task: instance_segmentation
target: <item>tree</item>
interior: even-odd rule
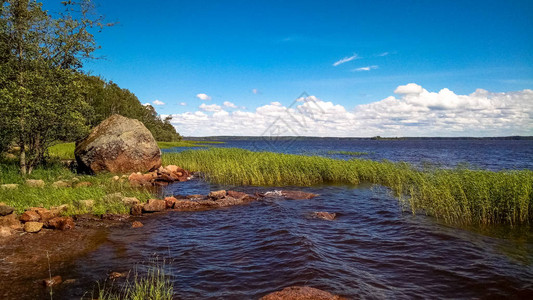
[[[80,136],[88,130],[83,112],[88,110],[81,91],[83,84],[81,70],[83,59],[92,58],[91,54],[97,47],[94,37],[89,31],[94,28],[103,28],[102,18],[91,19],[92,4],[89,0],[63,2],[66,9],[55,18],[42,9],[42,4],[34,0],[2,0],[0,10],[0,85],[0,115],[3,120],[0,124],[0,134],[7,137],[12,136],[15,142],[20,148],[20,170],[22,174],[31,173],[32,169],[43,159],[45,151],[54,140]]]

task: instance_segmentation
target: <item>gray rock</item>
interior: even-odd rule
[[[96,127],[92,131],[88,137],[76,145],[75,156],[81,171],[92,174],[107,171],[114,173],[124,173],[140,171],[144,172],[155,170],[161,166],[161,152],[155,140],[150,132],[140,121],[127,118],[116,114],[103,121]]]
[[[14,210],[14,208],[10,206],[6,205],[0,205],[0,216],[5,216],[11,214]]]
[[[41,188],[43,188],[45,186],[45,182],[42,180],[33,180],[30,179],[26,180],[25,184],[30,187]]]

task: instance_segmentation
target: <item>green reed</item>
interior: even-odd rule
[[[323,183],[334,183],[357,184],[363,181],[388,187],[399,199],[403,209],[410,210],[414,213],[424,213],[443,220],[448,223],[463,224],[487,224],[504,223],[513,225],[533,222],[533,171],[529,170],[494,171],[482,170],[471,170],[463,168],[449,169],[430,168],[426,169],[418,169],[407,163],[384,161],[380,162],[362,159],[340,160],[316,156],[304,156],[265,152],[254,152],[241,149],[214,148],[203,150],[190,150],[179,153],[164,153],[163,158],[164,164],[175,164],[189,170],[201,172],[210,181],[223,184],[269,186],[306,186]]]

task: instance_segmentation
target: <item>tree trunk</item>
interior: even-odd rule
[[[26,175],[27,174],[26,163],[26,155],[25,146],[24,144],[20,144],[20,171],[22,175]]]

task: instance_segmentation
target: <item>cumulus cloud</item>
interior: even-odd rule
[[[206,105],[208,104],[202,103],[199,107],[200,110],[208,112],[214,112],[221,111],[222,109],[222,107],[216,104]]]
[[[369,71],[375,69],[379,68],[378,67],[377,65],[371,65],[373,66],[369,66],[357,68],[352,71]]]
[[[409,83],[406,85],[401,85],[396,88],[394,92],[396,94],[405,95],[407,95],[414,94],[412,95],[421,94],[424,90],[421,86],[414,83]]]
[[[151,103],[158,106],[166,105],[165,104],[165,103],[159,100],[155,100]]]
[[[180,102],[179,105],[182,106],[187,106],[187,103],[185,102]]]
[[[221,106],[201,104],[200,111],[173,115],[172,122],[181,134],[194,136],[211,135],[271,135],[273,131],[280,135],[369,137],[378,135],[383,136],[484,136],[533,135],[533,90],[524,90],[515,92],[495,93],[480,89],[469,95],[459,95],[445,88],[437,92],[430,92],[415,83],[405,84],[394,89],[397,96],[390,96],[384,99],[350,108],[311,96],[303,97],[292,105],[286,106],[277,101],[258,107],[253,111],[238,110],[231,112],[224,111]]]
[[[201,100],[208,101],[212,99],[211,97],[204,93],[200,93],[196,95],[197,98]]]
[[[229,108],[237,108],[237,106],[233,103],[228,101],[224,101],[226,102],[223,102],[223,106]]]
[[[384,52],[377,55],[379,57],[383,57],[389,55],[389,52]]]
[[[347,57],[341,59],[333,63],[333,66],[337,66],[342,64],[353,60],[357,58],[358,56],[359,55],[355,54],[354,55]]]

